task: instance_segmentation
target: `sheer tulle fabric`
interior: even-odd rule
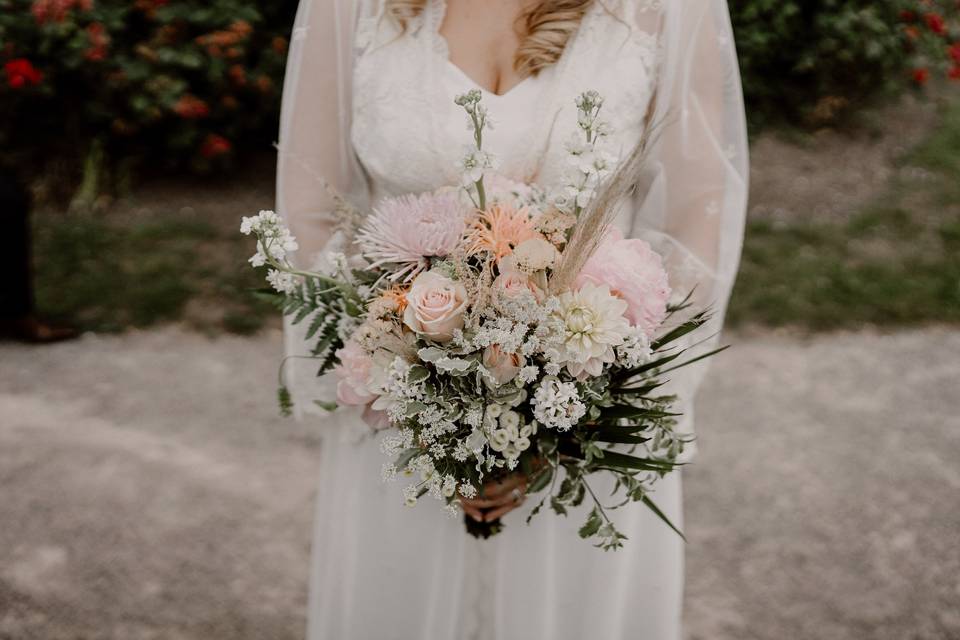
[[[324,435],[309,631],[311,639],[354,639],[551,638],[679,638],[679,605],[682,588],[683,542],[640,506],[617,511],[618,524],[632,537],[624,551],[613,554],[596,552],[576,536],[579,517],[540,516],[527,528],[519,511],[507,516],[508,535],[482,543],[465,537],[460,523],[425,505],[412,510],[403,506],[397,486],[383,484],[378,473],[383,458],[374,444],[357,442],[365,436],[355,413],[314,418]],[[746,202],[748,152],[738,68],[725,0],[606,0],[603,7],[632,30],[657,36],[660,44],[654,99],[647,119],[658,131],[635,197],[621,208],[618,222],[625,232],[648,239],[665,257],[675,291],[695,290],[695,302],[715,309],[711,333],[719,331],[739,259]],[[333,237],[331,188],[362,204],[370,187],[351,143],[355,55],[364,43],[355,41],[357,22],[378,20],[383,7],[376,1],[302,0],[292,38],[280,131],[276,205],[300,240],[299,264],[312,265]],[[300,412],[310,412],[312,399],[321,393],[312,361],[290,359],[285,370]],[[657,502],[676,522],[682,521],[679,473],[670,475],[655,494]],[[673,380],[673,391],[690,403],[704,370],[694,366]],[[287,327],[287,355],[303,355],[307,349],[297,328]],[[649,73],[638,68],[636,82],[651,82]],[[689,412],[683,426],[693,429]]]

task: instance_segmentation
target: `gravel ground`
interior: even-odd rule
[[[0,344],[0,640],[282,640],[302,638],[318,442],[311,426],[277,418],[272,397],[279,336],[207,338],[172,328],[108,338],[89,336],[78,342],[40,349]],[[942,640],[960,638],[960,408],[960,331],[932,329],[884,335],[861,333],[802,338],[764,333],[731,337],[736,347],[719,359],[699,401],[700,459],[686,472],[688,549],[687,628],[689,640],[814,639]]]

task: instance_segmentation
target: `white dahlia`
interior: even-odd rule
[[[623,343],[630,330],[630,325],[625,316],[628,306],[626,302],[612,294],[608,286],[586,283],[578,290],[564,293],[559,297],[560,309],[556,314],[563,324],[563,333],[560,337],[563,349],[563,361],[571,375],[582,377],[584,373],[594,376],[601,374],[604,364],[615,361],[615,348]]]

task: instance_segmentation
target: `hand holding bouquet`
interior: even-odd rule
[[[671,293],[660,257],[642,240],[624,238],[609,222],[625,181],[615,173],[616,159],[602,148],[611,131],[599,117],[603,99],[593,91],[577,98],[579,135],[569,142],[570,175],[550,196],[540,187],[513,182],[495,174],[496,159],[482,147],[488,116],[477,90],[456,98],[466,113],[474,139],[460,162],[462,185],[383,200],[349,232],[351,252],[329,255],[327,269],[311,273],[294,269],[286,256],[297,244],[272,211],[244,220],[242,230],[258,237],[254,266],[269,265],[268,280],[280,294],[281,307],[296,322],[306,322],[321,375],[331,370],[338,378],[337,404],[362,407],[368,423],[383,430],[382,449],[387,459],[382,471],[385,480],[408,478],[402,497],[412,507],[425,495],[437,499],[452,515],[461,513],[461,499],[476,500],[485,485],[522,474],[526,481],[509,483],[541,498],[527,520],[548,506],[561,516],[588,499],[593,505],[579,534],[606,550],[621,547],[623,540],[608,511],[629,502],[642,502],[673,527],[648,496],[657,480],[675,468],[689,437],[676,432],[675,398],[657,392],[683,353],[677,342],[707,321],[705,311],[675,322],[687,304],[668,305]],[[600,473],[614,477],[614,506],[603,504],[590,483]],[[499,519],[481,522],[467,517],[468,531],[486,537],[501,530]]]

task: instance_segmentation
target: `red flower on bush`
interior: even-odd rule
[[[9,61],[5,63],[4,68],[8,85],[14,89],[19,89],[29,85],[31,86],[40,84],[43,78],[43,74],[33,66],[29,60],[22,58],[18,58]]]
[[[913,70],[913,79],[916,84],[922,86],[928,82],[930,73],[928,69],[924,68],[918,68]]]
[[[86,59],[95,62],[104,60],[107,56],[107,49],[110,39],[106,32],[105,27],[99,22],[89,24],[86,30],[88,38],[91,46],[85,51],[84,56]]]
[[[93,7],[93,0],[35,0],[31,8],[31,11],[37,23],[42,24],[49,22],[54,22],[59,23],[66,19],[67,15],[72,9],[76,8],[82,11],[90,11]]]
[[[233,83],[239,86],[243,86],[247,84],[247,78],[246,71],[242,65],[238,64],[233,64],[228,70],[228,76]]]
[[[210,109],[205,101],[190,94],[185,94],[179,98],[172,108],[176,114],[185,119],[198,119],[206,117],[210,113]]]
[[[215,134],[208,134],[201,147],[200,152],[203,157],[207,159],[212,159],[219,156],[227,154],[232,150],[232,144],[225,137]]]
[[[952,61],[959,65],[960,65],[960,42],[951,45],[948,49],[948,54]]]
[[[924,17],[926,23],[929,29],[934,33],[938,35],[946,35],[946,24],[944,19],[941,15],[934,13],[927,13]]]

